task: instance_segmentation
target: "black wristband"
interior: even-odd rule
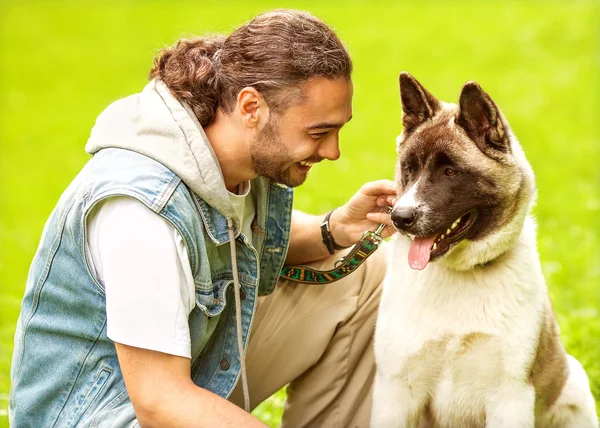
[[[330,230],[329,221],[331,215],[334,210],[332,210],[326,215],[321,225],[321,230],[322,240],[327,249],[330,254],[334,254],[335,250],[339,250],[344,249],[349,247],[344,247],[340,246],[335,242]]]

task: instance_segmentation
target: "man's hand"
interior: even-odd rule
[[[396,190],[390,180],[382,180],[364,184],[359,191],[345,205],[334,210],[330,218],[330,231],[336,243],[341,246],[350,246],[356,244],[367,230],[376,230],[381,223],[388,225],[382,232],[381,237],[386,238],[395,232],[391,222],[391,218],[387,211],[387,206],[396,204]],[[286,265],[293,265],[304,264],[330,256],[326,246],[322,241],[320,225],[324,219],[324,215],[317,216],[306,214],[295,210],[292,215],[290,244],[286,259]]]
[[[393,206],[397,199],[396,190],[390,180],[380,180],[364,184],[359,190],[347,203],[333,212],[330,218],[330,226],[332,235],[336,243],[341,246],[349,246],[358,242],[366,230],[374,230],[382,223],[387,225],[381,233],[382,238],[390,237],[396,230],[392,224],[390,215],[387,211],[387,206]]]

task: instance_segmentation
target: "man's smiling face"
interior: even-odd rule
[[[339,140],[339,130],[351,119],[353,87],[351,81],[345,78],[330,79],[320,77],[311,79],[301,86],[302,97],[299,102],[286,109],[281,115],[271,114],[268,121],[253,140],[250,146],[250,153],[253,169],[259,175],[264,176],[291,187],[298,186],[304,182],[312,165],[324,159],[335,160],[340,157]]]

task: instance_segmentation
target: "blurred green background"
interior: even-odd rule
[[[305,9],[330,23],[348,45],[355,67],[354,119],[342,130],[342,158],[334,163],[320,164],[297,192],[295,207],[318,214],[344,203],[366,181],[393,177],[396,135],[401,131],[397,75],[407,69],[441,100],[456,101],[463,82],[476,79],[498,103],[524,147],[538,178],[539,200],[535,211],[539,225],[539,249],[565,346],[586,368],[596,400],[600,401],[600,222],[598,218],[600,203],[600,5],[597,0],[545,1],[383,1],[313,2],[237,1],[218,2],[180,1],[23,1],[0,0],[0,426],[6,426],[10,363],[15,325],[30,261],[36,249],[44,223],[62,191],[89,157],[83,149],[96,116],[112,101],[143,89],[155,51],[185,35],[229,31],[261,11],[277,7]],[[255,413],[273,427],[279,423],[284,391],[259,407]]]

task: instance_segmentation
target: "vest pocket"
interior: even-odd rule
[[[214,280],[212,289],[196,288],[195,292],[196,304],[202,312],[203,312],[209,317],[214,317],[220,314],[224,309],[226,302],[226,293],[229,286],[233,284],[233,280],[230,279]]]
[[[89,424],[89,428],[99,428],[108,427],[112,428],[116,427],[139,428],[139,424],[136,418],[135,412],[126,389],[124,389],[115,396],[110,402],[95,413],[92,420]]]
[[[114,372],[112,369],[102,366],[96,376],[96,377],[85,394],[81,396],[78,403],[77,403],[80,410],[77,413],[82,416],[78,417],[79,421],[86,413],[90,408],[90,407],[97,397],[100,395],[111,376],[112,376]]]

